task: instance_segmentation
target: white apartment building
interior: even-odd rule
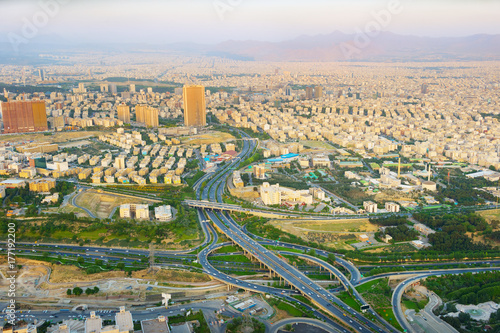
[[[363,201],[363,206],[366,212],[369,213],[377,213],[377,204],[371,201],[365,201],[364,203]]]
[[[170,205],[165,205],[163,206],[155,207],[155,217],[158,221],[162,221],[164,222],[168,221],[172,219],[172,210]]]
[[[149,206],[146,204],[124,204],[120,206],[120,217],[123,218],[144,219],[149,219]]]
[[[279,186],[279,184],[272,185],[268,184],[270,183],[264,182],[260,188],[261,199],[265,205],[273,205],[280,204],[281,202],[281,192]]]
[[[389,212],[399,212],[400,210],[400,206],[397,204],[393,202],[386,202],[385,205],[385,210]]]

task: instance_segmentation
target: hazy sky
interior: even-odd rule
[[[9,31],[22,36],[22,28],[26,21],[31,22],[37,18],[41,21],[39,31],[33,39],[46,35],[57,35],[65,39],[82,42],[137,42],[160,43],[183,42],[213,43],[231,39],[242,40],[252,39],[257,40],[280,41],[306,34],[310,35],[328,33],[338,30],[351,34],[357,29],[363,30],[368,23],[374,20],[373,13],[388,9],[391,2],[400,3],[401,13],[393,14],[383,30],[404,34],[411,34],[425,36],[463,36],[479,33],[500,34],[500,1],[496,0],[310,0],[303,1],[291,0],[118,0],[2,0],[0,5],[0,40],[5,40]],[[41,3],[63,3],[45,23]]]

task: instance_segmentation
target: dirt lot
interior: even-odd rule
[[[228,141],[236,139],[235,137],[228,133],[214,131],[209,133],[197,135],[186,137],[182,137],[181,140],[183,144],[187,144],[198,145],[204,144],[219,143]]]
[[[295,227],[313,231],[330,232],[374,232],[378,230],[377,226],[369,222],[368,219],[347,219],[348,220],[324,221],[316,221],[300,222],[294,223]]]
[[[45,142],[56,143],[66,143],[70,140],[81,139],[93,137],[97,136],[104,133],[98,131],[82,131],[78,132],[56,132],[51,135],[45,135],[42,133],[24,134],[4,135],[0,136],[2,141],[12,142],[23,141]]]
[[[380,192],[376,194],[373,200],[377,202],[384,203],[390,201],[406,200],[410,200],[414,199],[419,196],[418,195],[414,193],[402,193],[397,191],[389,190],[385,190],[384,188],[383,192]]]
[[[283,319],[291,318],[290,317],[290,315],[285,311],[279,309],[275,306],[273,306],[274,312],[275,310],[275,314],[272,318],[273,322],[277,322]]]
[[[62,213],[71,213],[71,212],[75,213],[77,217],[88,217],[88,215],[85,211],[70,204],[67,204],[67,205],[57,210],[57,212]],[[49,209],[45,210],[48,211],[48,210]]]
[[[248,187],[238,188],[231,188],[229,189],[231,194],[236,197],[247,201],[253,201],[258,198],[260,197],[259,192],[255,191],[254,190],[254,186],[246,186]]]
[[[122,204],[133,203],[148,203],[147,199],[136,199],[128,197],[124,197],[101,193],[94,192],[89,190],[79,195],[76,199],[76,204],[83,207],[87,208],[99,218],[107,218],[114,208]]]
[[[153,274],[154,273],[148,273],[147,270],[143,270],[135,272],[133,272],[132,277],[136,278],[145,279],[152,279],[159,282],[169,282],[173,281],[186,282],[208,282],[212,280],[206,275],[201,273],[197,273],[184,271],[170,270],[166,270],[162,269]]]
[[[368,232],[368,230],[376,230],[375,226],[371,224],[365,219],[358,220],[338,220],[333,222],[331,221],[301,221],[273,220],[269,222],[277,228],[300,237],[305,240],[320,243],[330,247],[341,249],[351,250],[355,249],[350,244],[356,241],[356,234]]]
[[[125,273],[122,271],[116,271],[100,273],[92,274],[86,274],[84,270],[74,266],[65,265],[45,264],[52,269],[52,271],[50,278],[51,283],[81,282],[95,281],[98,280],[110,278],[125,277]]]
[[[492,225],[495,231],[496,230],[500,227],[500,209],[494,209],[490,210],[478,211],[476,213],[481,216],[485,218],[488,223],[492,224]],[[494,221],[498,221],[499,222],[494,222]]]

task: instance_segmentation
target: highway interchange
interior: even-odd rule
[[[349,307],[339,299],[309,278],[296,268],[281,259],[272,251],[268,250],[245,233],[228,214],[210,209],[205,209],[208,216],[216,228],[252,256],[267,267],[270,271],[278,275],[327,313],[332,316],[337,318],[346,325],[359,332],[366,332],[371,330],[391,332],[395,331],[391,326],[385,323],[378,324],[368,320],[362,315]],[[200,262],[207,273],[222,281],[242,288],[267,293],[271,292],[268,287],[252,285],[228,276],[214,269],[208,262],[208,254],[214,250],[215,242],[199,253]],[[230,165],[225,167],[218,175],[209,181],[201,193],[201,199],[215,201],[221,203],[226,181],[231,171],[240,160],[236,159]],[[240,154],[242,160],[253,151],[255,142],[251,140],[245,140],[243,150]],[[342,283],[349,283],[345,277],[338,272],[341,276]],[[344,328],[336,327],[342,330]]]
[[[270,250],[263,246],[270,245],[309,252],[310,247],[269,240],[253,235],[234,221],[227,211],[234,207],[227,206],[222,199],[227,181],[232,171],[254,152],[257,142],[240,131],[244,139],[242,152],[230,163],[200,178],[193,186],[198,200],[188,201],[184,203],[197,207],[197,213],[205,238],[201,244],[194,248],[181,251],[156,251],[155,256],[159,258],[180,258],[192,260],[197,259],[202,266],[204,272],[213,278],[231,286],[266,294],[300,305],[310,311],[325,323],[318,325],[332,332],[345,332],[349,329],[355,332],[397,332],[397,330],[371,309],[367,311],[377,320],[370,320],[344,303],[330,291],[317,284],[297,268],[283,260],[279,254],[298,256],[322,267],[335,276],[344,288],[350,290],[354,298],[362,305],[367,304],[355,287],[378,278],[397,275],[409,278],[400,283],[395,289],[392,296],[392,304],[397,321],[408,333],[413,331],[401,309],[401,297],[408,286],[426,276],[497,270],[497,267],[416,271],[389,273],[363,278],[358,268],[341,256],[336,255],[336,262],[347,270],[350,275],[349,279],[336,267],[315,256],[294,252]],[[228,275],[216,269],[209,260],[209,255],[228,243],[219,243],[217,230],[243,249],[244,253],[252,257],[268,270],[270,275],[276,275],[294,289],[279,289],[248,282]],[[92,258],[111,258],[115,255],[122,260],[132,262],[137,260],[136,256],[148,256],[148,250],[93,247],[84,246],[85,252],[80,255]],[[45,244],[40,246],[54,249],[60,253],[67,254],[82,250],[82,246]],[[307,298],[321,311],[291,296],[301,294]],[[315,249],[317,255],[327,259],[329,252],[319,249]],[[71,200],[74,205],[76,196]],[[199,249],[198,255],[192,254]],[[144,313],[145,317],[151,313]],[[307,319],[313,324],[313,320]]]
[[[358,332],[362,332],[370,330],[392,332],[396,330],[371,309],[369,311],[378,319],[378,323],[367,320],[364,316],[353,310],[332,294],[314,282],[297,269],[281,259],[272,251],[265,248],[257,241],[252,238],[232,219],[230,215],[220,209],[212,209],[223,204],[222,196],[230,173],[240,161],[245,159],[253,150],[254,141],[245,141],[243,150],[240,154],[241,158],[237,159],[227,166],[206,184],[202,191],[196,186],[197,194],[202,203],[213,202],[219,203],[211,208],[200,204],[198,209],[203,208],[216,228],[244,250],[248,254],[256,259],[270,270],[271,274],[275,273],[282,278],[327,313],[338,319],[346,325]],[[217,279],[231,285],[246,289],[265,293],[285,295],[284,291],[275,290],[268,287],[250,284],[231,277],[215,269],[208,261],[208,254],[218,249],[216,235],[210,245],[197,255],[206,272]],[[350,282],[340,271],[331,265],[315,257],[308,256],[308,259],[324,267],[335,275],[340,281],[342,285],[352,291],[354,297],[363,305],[367,304],[356,290],[354,284],[358,284],[361,280],[359,271],[351,264],[339,257],[340,263],[352,273]],[[401,295],[405,288],[403,281],[394,292],[393,303],[398,322],[407,330],[412,331],[401,310]],[[483,269],[465,269],[454,271],[458,273],[469,271],[493,270],[497,268],[485,268]],[[422,274],[418,273],[419,276],[428,276],[450,271],[443,271],[429,272]],[[345,330],[335,323],[328,320],[337,330]],[[289,255],[298,255],[290,251]],[[327,255],[327,253],[317,253],[321,255]],[[250,148],[246,143],[250,142]],[[366,279],[362,282],[370,281]],[[217,234],[211,231],[213,235]]]

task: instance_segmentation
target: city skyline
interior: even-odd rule
[[[287,0],[142,0],[3,0],[0,5],[0,131],[0,258],[1,333],[94,333],[357,332],[500,333],[500,135],[500,1],[496,0]]]

